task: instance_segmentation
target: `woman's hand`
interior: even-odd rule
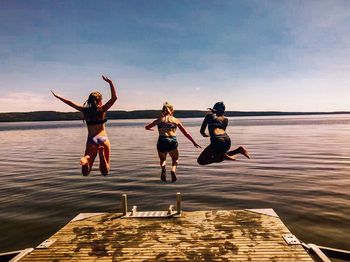
[[[56,98],[60,98],[60,96],[56,94],[52,89],[51,92]]]
[[[195,142],[192,144],[197,148],[202,148],[200,145]]]
[[[111,98],[105,103],[107,104],[102,105],[101,109],[102,109],[103,112],[105,112],[112,107],[115,102],[117,99],[116,90],[112,80],[107,77],[103,75],[102,74],[102,79],[108,83],[110,87],[111,94]]]
[[[110,84],[112,84],[112,80],[107,77],[103,75],[102,76],[103,80]]]
[[[201,133],[203,137],[211,137],[206,133]]]

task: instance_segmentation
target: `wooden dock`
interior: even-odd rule
[[[300,244],[292,245],[287,244],[282,235],[291,234],[272,209],[257,210],[227,210],[184,212],[180,216],[151,218],[128,218],[119,213],[106,213],[80,214],[40,246],[35,249],[20,260],[21,262],[30,261],[52,261],[56,262],[65,261],[254,261],[258,262],[267,261],[299,262],[304,261],[314,261]]]

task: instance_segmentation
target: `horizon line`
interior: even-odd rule
[[[230,113],[236,112],[239,113],[305,113],[312,114],[312,113],[319,114],[323,114],[321,113],[327,114],[348,113],[350,113],[350,110],[325,111],[289,111],[269,110],[226,110],[225,113],[231,112]],[[22,111],[4,112],[0,112],[0,114],[4,114],[23,113],[53,112],[56,113],[77,113],[80,111],[65,111],[43,110],[37,110],[35,111]],[[127,112],[152,111],[162,111],[159,109],[135,109],[133,110],[109,110],[106,112]],[[210,110],[189,109],[176,109],[178,110],[174,110],[174,112],[180,111],[191,112],[205,112]]]

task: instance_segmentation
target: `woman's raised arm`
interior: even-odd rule
[[[84,107],[77,104],[70,100],[64,98],[60,96],[51,90],[52,94],[57,98],[66,104],[70,106],[79,111],[82,111]]]
[[[103,105],[102,108],[103,111],[107,111],[113,105],[117,99],[116,90],[112,80],[107,77],[103,75],[102,76],[103,80],[107,82],[110,86],[111,96],[110,100]]]

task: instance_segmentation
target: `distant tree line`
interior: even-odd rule
[[[79,112],[66,112],[44,111],[38,111],[34,112],[22,112],[4,113],[0,113],[0,122],[10,122],[33,121],[57,121],[78,120],[82,120],[82,114]],[[310,115],[333,114],[350,114],[350,112],[343,111],[339,112],[292,112],[270,111],[226,111],[225,115],[229,117],[240,116],[262,116],[297,115]],[[159,116],[160,112],[159,110],[137,110],[133,111],[111,111],[107,112],[107,119],[142,119],[155,118]],[[203,117],[207,111],[193,110],[175,110],[175,116],[179,118],[188,118]]]

